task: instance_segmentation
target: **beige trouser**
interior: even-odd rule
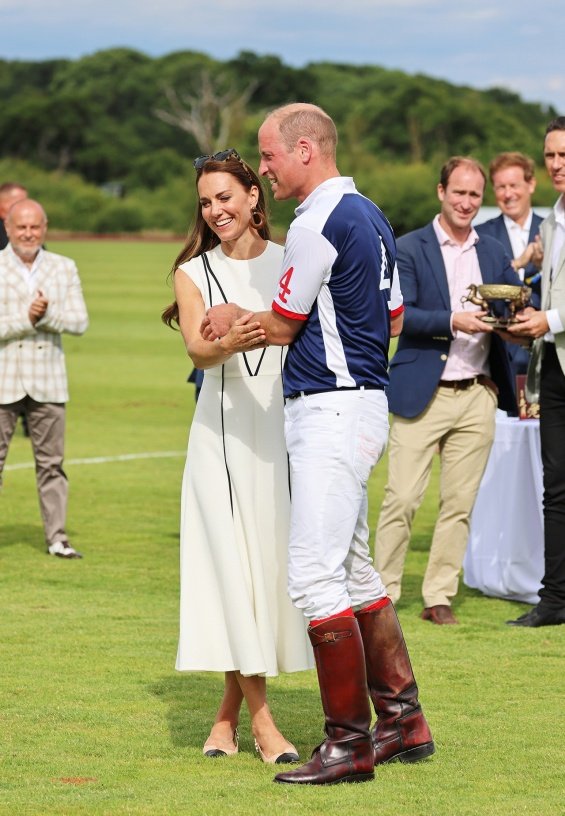
[[[0,405],[0,480],[9,446],[20,414],[25,413],[35,461],[36,478],[41,511],[47,544],[51,545],[57,541],[67,542],[65,527],[68,493],[68,483],[63,468],[65,421],[65,405],[61,403],[40,403],[28,396],[14,403]]]
[[[376,534],[375,553],[376,566],[393,602],[399,600],[405,558],[409,543],[413,517],[423,498],[429,481],[434,455],[439,446],[441,472],[440,479],[440,504],[422,588],[425,607],[450,603],[457,591],[459,578],[469,533],[469,520],[493,440],[497,400],[494,392],[485,386],[477,384],[463,391],[440,387],[425,411],[413,420],[394,415],[389,444],[389,474]]]

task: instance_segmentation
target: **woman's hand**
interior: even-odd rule
[[[259,321],[251,320],[253,313],[249,312],[238,318],[229,329],[225,335],[221,337],[218,341],[224,351],[229,354],[241,352],[266,346],[266,334]]]

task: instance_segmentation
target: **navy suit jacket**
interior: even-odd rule
[[[502,214],[497,217],[489,220],[475,227],[479,236],[489,235],[499,241],[512,258],[513,252],[509,235]],[[527,373],[530,356],[528,349],[514,343],[508,342],[506,347],[510,360],[514,384],[516,375]],[[538,275],[538,281],[528,284],[532,287],[531,305],[538,310],[541,305],[541,278],[538,274],[539,270],[531,263],[525,267],[524,276],[526,280]],[[543,218],[533,212],[528,241],[532,242],[539,233],[539,229]]]
[[[453,336],[450,326],[451,306],[446,272],[440,247],[432,223],[408,234],[398,240],[397,264],[405,308],[403,330],[399,338],[397,350],[390,364],[390,382],[387,392],[390,412],[406,418],[414,418],[424,411],[432,399],[442,377]],[[479,239],[476,248],[483,283],[503,283],[519,285],[520,281],[500,243],[486,236]],[[489,362],[491,375],[499,390],[499,407],[508,411],[515,410],[516,404],[512,379],[504,342],[494,331],[491,335]]]
[[[475,229],[479,236],[490,236],[501,242],[511,259],[513,256],[513,252],[508,232],[504,220],[503,214],[476,226]],[[533,211],[528,241],[532,243],[539,232],[539,227],[544,219]],[[530,285],[532,289],[532,304],[536,309],[540,309],[541,291],[541,281],[539,278],[538,281]],[[531,263],[525,267],[525,280],[533,277],[540,271]]]

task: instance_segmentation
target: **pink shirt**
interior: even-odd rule
[[[452,312],[471,311],[480,311],[480,307],[468,301],[462,304],[461,299],[468,294],[468,288],[471,284],[482,285],[482,278],[475,246],[479,238],[473,227],[462,246],[449,237],[439,222],[439,214],[434,219],[433,225],[440,247],[446,271]],[[442,378],[446,380],[456,380],[472,378],[480,374],[490,375],[488,360],[490,349],[490,336],[485,333],[469,334],[455,330]]]

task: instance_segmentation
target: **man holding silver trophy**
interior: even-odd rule
[[[389,443],[388,482],[377,528],[375,550],[376,566],[394,603],[399,599],[405,556],[408,548],[413,517],[423,498],[429,479],[434,455],[439,448],[441,467],[440,506],[422,589],[424,604],[422,618],[438,625],[458,624],[450,605],[455,597],[469,532],[470,517],[493,440],[496,409],[515,410],[516,405],[510,368],[504,342],[496,330],[513,320],[514,297],[521,295],[521,282],[501,244],[490,236],[479,237],[471,225],[482,203],[487,178],[481,165],[472,158],[455,156],[443,165],[437,190],[441,211],[430,224],[399,239],[397,262],[405,309],[404,326],[390,368],[390,383],[387,393],[393,420]],[[494,317],[489,287],[511,307],[503,310],[503,319]]]

